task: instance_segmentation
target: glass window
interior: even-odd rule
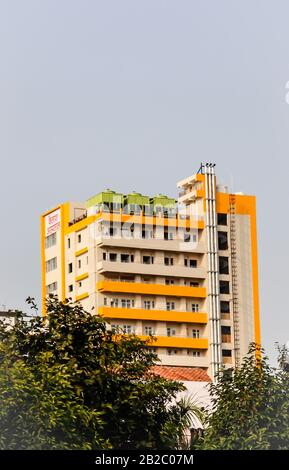
[[[144,330],[144,334],[147,335],[154,335],[155,333],[155,331],[153,327],[151,326],[145,326]]]
[[[232,356],[232,352],[231,350],[227,350],[223,349],[222,352],[222,356],[225,357],[230,357]]]
[[[227,232],[224,232],[218,231],[218,249],[221,250],[227,250],[228,248],[228,236]]]
[[[57,269],[57,257],[53,257],[55,258],[52,258],[46,261],[45,265],[46,269],[46,272],[49,272],[54,270]]]
[[[167,327],[167,336],[176,336],[176,329],[172,327]]]
[[[56,291],[57,289],[57,282],[54,282],[46,286],[46,294],[50,294]]]
[[[217,216],[217,224],[220,225],[227,226],[227,214],[223,213],[218,213]]]
[[[220,256],[219,259],[219,273],[222,274],[229,274],[229,258],[227,257]]]
[[[57,241],[57,233],[55,232],[45,238],[45,248],[49,248],[55,245],[56,245]]]
[[[221,280],[220,283],[220,293],[223,294],[229,294],[230,292],[229,283],[230,282],[226,281]]]
[[[221,313],[230,313],[230,305],[229,301],[221,301],[220,304]]]

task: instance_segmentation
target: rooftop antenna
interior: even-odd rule
[[[205,164],[201,162],[200,167],[197,173],[197,174],[201,173],[199,174],[204,174],[203,169],[206,167],[214,168],[217,165],[214,163],[205,163]]]

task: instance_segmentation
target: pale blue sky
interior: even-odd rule
[[[287,1],[229,0],[225,1],[95,0],[14,0],[0,1],[0,191],[2,206],[0,269],[0,303],[10,307],[23,307],[27,295],[40,296],[39,214],[63,200],[82,200],[108,187],[124,192],[135,190],[151,194],[161,192],[176,196],[175,182],[195,172],[201,160],[216,162],[219,179],[230,184],[232,190],[257,194],[260,265],[260,284],[263,343],[271,355],[276,341],[285,342],[289,339],[288,303],[286,299],[289,260],[288,249],[288,206],[289,106],[285,100],[285,86],[289,78],[289,5]]]

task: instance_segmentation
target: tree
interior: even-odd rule
[[[183,421],[187,416],[176,396],[184,387],[179,383],[166,380],[152,373],[151,369],[158,357],[148,349],[148,342],[141,341],[137,336],[118,334],[108,329],[105,320],[86,312],[79,304],[60,303],[52,296],[47,303],[47,316],[45,322],[38,316],[26,322],[20,312],[15,327],[9,328],[2,323],[0,330],[0,449],[73,449],[178,448],[182,439]],[[28,299],[34,308],[33,299]]]
[[[283,368],[275,369],[269,366],[268,360],[263,350],[254,344],[252,344],[247,355],[239,368],[227,372],[221,371],[217,382],[210,385],[210,393],[212,401],[212,410],[207,419],[204,435],[199,441],[197,447],[203,449],[221,449],[225,450],[234,449],[246,450],[257,449],[289,449],[289,373]]]

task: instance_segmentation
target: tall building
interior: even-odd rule
[[[213,164],[201,165],[199,172],[179,182],[179,196],[177,201],[161,194],[151,197],[137,193],[123,194],[108,190],[94,196],[83,203],[66,202],[41,215],[42,285],[43,311],[45,315],[45,300],[48,293],[56,294],[63,301],[68,298],[81,303],[86,310],[102,316],[115,328],[120,327],[124,333],[135,333],[144,339],[152,335],[156,338],[152,345],[164,366],[202,369],[213,378],[221,365],[231,367],[238,364],[247,351],[250,341],[260,342],[259,302],[258,297],[258,271],[255,197],[240,193],[230,194],[226,187],[217,185]]]

